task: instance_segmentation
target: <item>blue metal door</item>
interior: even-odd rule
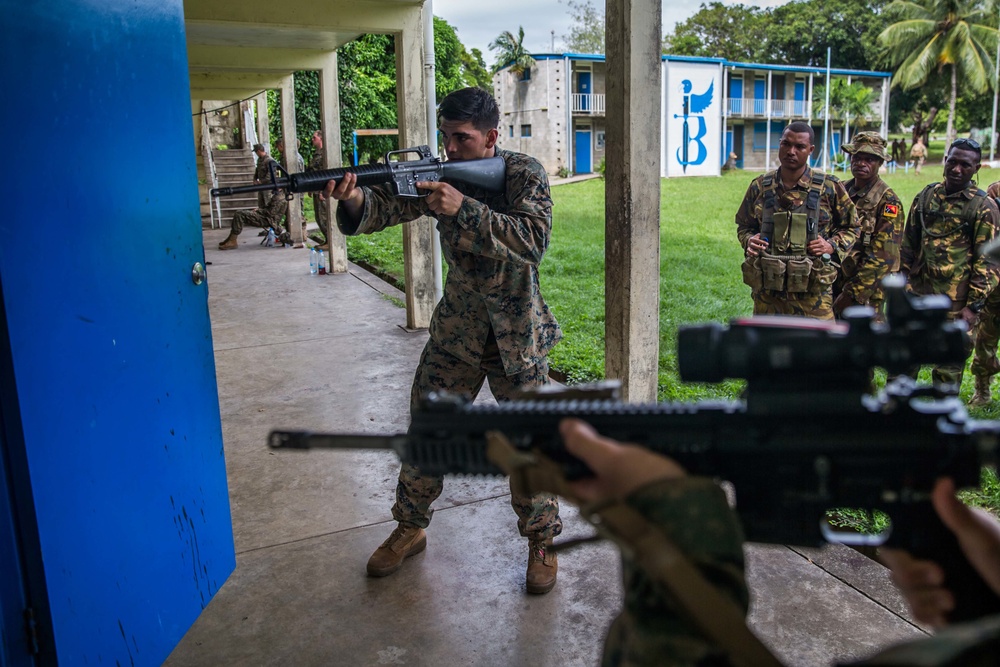
[[[796,118],[803,118],[805,115],[805,83],[802,81],[796,81],[794,84],[794,114]]]
[[[755,79],[754,86],[754,114],[757,116],[767,116],[766,83],[765,79]]]
[[[740,77],[734,77],[729,79],[729,94],[730,116],[742,116],[744,112],[743,87],[743,79]]]
[[[581,95],[581,100],[580,111],[589,111],[591,107],[591,72],[579,72],[577,76],[578,78],[578,91]]]
[[[725,165],[729,155],[732,151],[733,141],[733,131],[728,129],[725,133],[725,150],[722,155],[721,164]]]
[[[182,0],[66,0],[58,4],[0,0],[4,127],[12,128],[6,149],[17,165],[8,171],[9,206],[0,220],[0,384],[0,469],[11,492],[11,512],[0,511],[0,555],[10,533],[19,559],[1,568],[4,638],[24,638],[23,621],[7,614],[19,588],[39,627],[39,664],[92,665],[160,665],[236,566],[205,283],[196,281],[204,255],[198,197]]]
[[[575,173],[578,174],[592,173],[591,146],[591,130],[575,130],[575,137],[574,149],[575,157]]]

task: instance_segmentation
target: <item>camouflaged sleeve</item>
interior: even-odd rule
[[[977,215],[974,242],[973,262],[969,282],[969,291],[966,303],[985,303],[988,296],[997,286],[1000,281],[1000,269],[986,258],[982,252],[982,247],[996,236],[998,220],[1000,222],[1000,212],[995,201],[988,197]]]
[[[761,231],[761,216],[762,206],[761,197],[763,176],[759,176],[752,181],[747,190],[735,217],[738,238],[742,247],[746,250],[750,238]]]
[[[645,487],[628,497],[626,502],[662,531],[690,560],[707,580],[745,612],[750,604],[744,575],[743,536],[737,518],[728,505],[724,492],[711,480],[702,477],[662,481]],[[625,595],[623,610],[612,625],[606,642],[602,665],[685,665],[724,664],[720,650],[683,616],[664,585],[652,579],[623,556]]]
[[[878,211],[870,245],[856,274],[844,288],[856,303],[866,304],[871,300],[872,296],[881,292],[881,281],[888,274],[898,271],[900,266],[900,249],[905,221],[905,215],[901,201],[892,190],[888,189],[883,195],[877,207]]]
[[[439,216],[441,234],[451,234],[454,247],[462,251],[502,261],[538,265],[549,245],[552,223],[552,203],[547,176],[541,164],[526,155],[506,153],[507,180],[506,193],[512,193],[503,209],[493,208],[471,196],[466,196],[457,216]]]
[[[850,251],[858,236],[860,228],[855,206],[842,182],[829,174],[824,187],[824,197],[830,212],[829,224],[820,232],[833,247],[838,259],[842,261]]]
[[[425,215],[433,215],[426,207],[423,199],[402,198],[395,195],[389,185],[384,186],[362,187],[365,198],[361,217],[359,221],[351,220],[343,206],[338,206],[337,215],[338,228],[346,235],[370,234],[398,224],[411,221]]]
[[[900,247],[900,272],[909,277],[915,263],[920,247],[920,232],[918,218],[916,214],[920,195],[918,194],[914,199],[907,215]]]

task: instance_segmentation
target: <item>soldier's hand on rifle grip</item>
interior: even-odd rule
[[[767,240],[760,237],[760,234],[755,234],[749,238],[746,252],[747,256],[758,256],[768,248],[769,244]]]
[[[464,195],[447,183],[431,181],[415,183],[417,189],[428,191],[425,201],[430,210],[439,214],[454,216],[458,214],[464,201]]]
[[[592,426],[580,419],[565,419],[560,422],[559,429],[567,450],[586,464],[596,475],[573,482],[569,485],[580,500],[591,502],[624,498],[639,488],[655,481],[685,477],[686,473],[683,468],[671,459],[652,452],[645,448],[631,444],[623,444],[611,439],[600,436]]]
[[[1000,525],[995,518],[980,510],[968,507],[955,497],[954,483],[949,479],[938,480],[932,494],[932,504],[945,526],[955,534],[965,557],[996,595],[1000,595]],[[882,549],[879,556],[891,570],[893,579],[906,599],[916,619],[934,627],[946,626],[949,613],[955,609],[955,598],[945,585],[949,574],[937,564],[927,560],[918,560],[905,551],[893,549]]]
[[[816,238],[808,243],[806,247],[808,254],[815,256],[821,256],[824,254],[834,255],[834,246],[823,238]]]

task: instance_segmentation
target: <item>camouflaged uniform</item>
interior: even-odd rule
[[[900,247],[905,221],[904,209],[901,201],[891,188],[880,178],[876,178],[868,187],[860,190],[855,189],[855,179],[845,182],[845,188],[856,207],[860,227],[858,237],[851,250],[841,264],[841,272],[834,286],[834,297],[845,291],[856,303],[870,306],[881,314],[884,301],[880,282],[887,274],[899,271],[900,261]]]
[[[551,235],[551,200],[546,172],[533,157],[496,148],[496,154],[506,162],[506,191],[493,194],[458,182],[452,185],[466,197],[456,217],[430,212],[423,200],[397,198],[388,186],[366,187],[363,215],[359,223],[354,223],[339,206],[337,224],[345,235],[372,233],[425,215],[436,218],[448,271],[443,297],[436,307],[430,323],[430,338],[424,349],[411,388],[411,412],[431,391],[444,390],[474,399],[486,378],[497,400],[509,400],[515,391],[548,384],[546,355],[561,338],[559,326],[543,300],[539,288],[538,269]],[[430,504],[442,493],[443,477],[422,475],[414,466],[402,466],[392,515],[397,521],[425,528],[431,520]],[[512,493],[511,500],[521,534],[533,540],[549,539],[562,532],[557,499],[549,493],[526,497]]]
[[[980,377],[990,377],[1000,372],[1000,359],[998,359],[998,343],[1000,343],[1000,285],[990,292],[979,315],[979,319],[974,330],[974,347],[971,368],[973,375]],[[1000,195],[1000,180],[990,185],[987,189],[987,195],[995,201]]]
[[[245,226],[259,227],[265,229],[269,227],[274,229],[277,236],[282,236],[283,230],[281,222],[287,211],[287,202],[283,189],[259,194],[265,194],[269,196],[264,207],[251,210],[239,210],[234,213],[231,224],[231,234],[239,235]]]
[[[711,585],[745,612],[748,608],[748,590],[746,586],[742,534],[737,517],[730,509],[724,493],[712,480],[689,477],[657,482],[643,487],[629,496],[625,502],[663,532],[687,557]],[[723,667],[731,664],[727,655],[681,615],[666,588],[623,555],[624,599],[622,611],[613,622],[605,640],[602,667]],[[1000,644],[1000,617],[993,616],[943,630],[932,637],[891,647],[876,656],[851,664],[860,667],[867,665],[944,665],[975,667],[996,664],[997,648]]]
[[[997,222],[1000,216],[996,203],[971,183],[965,190],[948,195],[944,183],[937,183],[926,193],[918,194],[911,206],[901,245],[901,272],[907,276],[911,291],[918,295],[945,294],[952,300],[951,317],[956,319],[966,305],[983,305],[998,283],[997,269],[988,263],[979,250],[995,236]],[[964,371],[964,364],[935,367],[932,379],[937,383],[960,384]],[[972,223],[965,223],[965,209],[973,204],[978,195],[983,195],[977,213],[967,214]],[[923,196],[927,199],[922,215],[918,214]]]
[[[269,165],[273,162],[277,167],[281,165],[270,155],[265,153],[264,157],[258,157],[253,177],[255,183],[269,183],[271,179],[271,173]],[[269,192],[262,191],[257,193],[258,203],[258,208],[266,208],[269,198]]]
[[[756,177],[749,186],[735,219],[740,243],[745,250],[752,236],[761,232],[764,208],[765,183],[770,177],[775,193],[775,209],[779,212],[805,212],[808,195],[813,182],[813,175],[823,178],[820,194],[817,226],[818,236],[833,245],[835,255],[832,259],[838,263],[846,256],[857,238],[858,224],[855,207],[843,185],[836,177],[807,168],[793,188],[786,192],[778,170]],[[755,315],[766,314],[794,315],[822,319],[834,319],[832,285],[835,278],[835,269],[831,267],[823,275],[821,284],[815,284],[811,275],[809,290],[804,292],[794,292],[751,286]],[[814,264],[821,261],[817,258],[812,260]],[[748,272],[744,269],[745,280]]]
[[[316,221],[325,238],[328,239],[329,216],[326,202],[320,198],[319,192],[312,194],[313,205]],[[325,149],[315,149],[313,154],[306,168],[307,172],[326,170]]]

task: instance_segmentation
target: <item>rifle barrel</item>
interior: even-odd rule
[[[225,196],[264,191],[269,191],[277,189],[286,188],[288,184],[287,179],[280,179],[275,183],[268,183],[254,184],[242,186],[233,186],[218,188],[214,188],[210,190],[210,195],[214,197]]]

